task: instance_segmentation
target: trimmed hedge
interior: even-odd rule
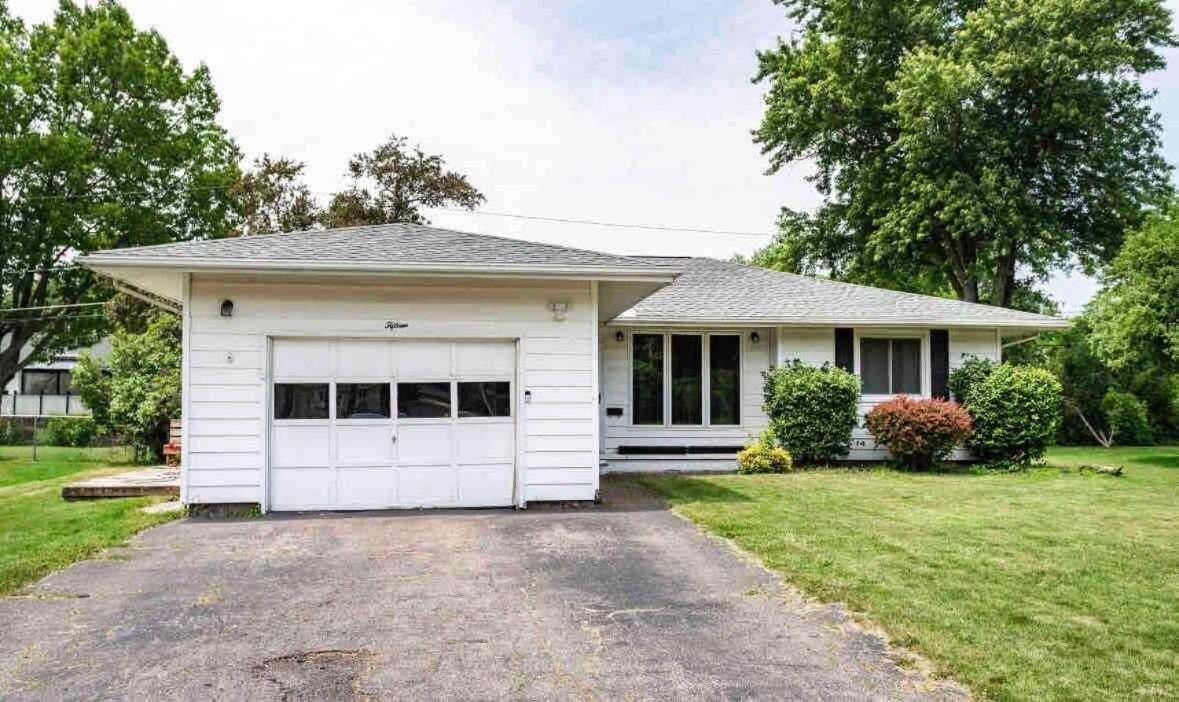
[[[848,453],[853,430],[856,425],[857,402],[860,396],[860,381],[855,375],[834,366],[813,367],[796,360],[785,367],[772,369],[764,374],[764,409],[770,419],[769,428],[778,445],[790,453],[795,461],[804,463],[825,462]]]
[[[996,468],[1023,468],[1042,458],[1055,434],[1061,418],[1062,387],[1056,377],[1047,370],[1026,366],[1015,366],[1005,363],[999,365],[983,380],[969,390],[967,406],[974,420],[974,432],[967,445],[980,459]]]
[[[970,435],[972,423],[969,415],[958,403],[937,399],[916,399],[904,396],[875,405],[865,418],[865,425],[879,443],[887,447],[894,460],[899,466],[917,470],[927,470],[938,465],[952,450]]]

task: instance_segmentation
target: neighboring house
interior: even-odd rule
[[[187,503],[259,503],[264,510],[341,509],[435,506],[524,506],[528,501],[594,499],[602,471],[733,468],[735,450],[766,426],[761,407],[762,371],[792,359],[839,365],[859,374],[864,384],[863,410],[894,394],[944,395],[949,369],[971,354],[1000,358],[1003,340],[1068,326],[1060,319],[981,305],[852,285],[704,259],[629,257],[405,224],[160,245],[93,253],[81,262],[125,286],[182,309],[184,333],[183,500]],[[851,458],[883,457],[862,431],[854,439]]]
[[[72,371],[77,364],[79,356],[83,351],[102,357],[109,353],[109,340],[104,339],[88,349],[71,350],[48,361],[34,362],[19,371],[5,387],[3,395],[0,399],[0,416],[23,416],[88,415],[89,411],[82,402],[73,386]]]

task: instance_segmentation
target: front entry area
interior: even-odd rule
[[[382,509],[387,508],[512,506],[516,457],[516,343],[512,341],[398,341],[330,339],[273,339],[271,350],[269,503],[273,511]]]

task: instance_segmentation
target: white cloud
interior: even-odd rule
[[[223,101],[222,121],[250,156],[269,151],[306,161],[311,188],[327,193],[342,186],[347,158],[397,132],[442,155],[487,195],[486,210],[571,218],[770,233],[779,207],[810,208],[819,202],[801,164],[772,177],[763,175],[766,163],[748,134],[762,114],[761,87],[750,84],[757,48],[768,48],[791,27],[783,11],[766,0],[664,4],[498,2],[494,0],[296,2],[271,0],[124,0],[138,26],[156,26],[186,64],[208,63]],[[769,239],[608,229],[439,212],[431,218],[438,225],[626,253],[728,256],[748,252]],[[34,22],[49,18],[57,0],[10,0],[11,11]],[[1050,287],[1072,307],[1088,295],[1084,281],[1057,279]]]
[[[811,206],[818,200],[800,171],[769,177],[762,175],[765,163],[749,136],[761,113],[760,90],[748,82],[755,68],[754,50],[770,46],[788,22],[780,10],[761,0],[738,3],[724,20],[686,16],[684,9],[664,10],[655,24],[673,31],[663,50],[652,49],[645,36],[622,37],[572,24],[535,4],[477,0],[459,3],[338,1],[333,3],[131,0],[125,3],[140,26],[156,26],[186,63],[207,62],[223,101],[222,121],[248,153],[279,152],[307,162],[311,187],[320,192],[340,187],[347,158],[397,132],[442,155],[488,195],[487,210],[573,218],[770,232],[780,205]],[[442,213],[432,217],[436,224],[631,253],[700,254],[722,256],[755,248],[764,239],[627,231]],[[47,18],[52,2],[13,2],[13,11],[28,17]],[[676,24],[706,21],[706,25],[675,35]]]

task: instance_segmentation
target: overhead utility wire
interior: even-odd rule
[[[610,222],[602,221],[527,215],[512,213],[473,210],[469,211],[456,208],[432,208],[437,210],[455,213],[489,216],[567,224],[575,224],[619,228],[708,234],[738,236],[757,237],[761,238],[775,236],[770,232],[759,232],[694,228]]]
[[[437,207],[425,209],[461,214],[468,214],[555,223],[597,226],[613,228],[692,233],[715,235],[753,237],[763,238],[774,236],[774,232],[761,232],[640,224],[522,214],[516,213],[470,210],[456,208]],[[45,195],[41,196],[28,196],[28,200],[77,200],[86,199],[86,195]],[[196,186],[180,189],[189,192],[199,192],[231,189],[234,185],[220,185],[218,186]],[[141,191],[122,191],[111,194],[126,195],[134,195],[149,194],[153,191],[139,190]],[[333,194],[327,191],[310,191],[318,195]]]
[[[79,314],[77,315],[41,316],[37,317],[22,317],[10,318],[0,317],[0,325],[5,325],[16,322],[24,322],[28,323],[33,322],[55,322],[63,320],[84,319],[97,319],[106,316],[102,314]]]
[[[108,301],[51,305],[39,306],[33,306],[9,308],[0,308],[0,313],[23,311],[48,310],[85,307],[92,307],[105,305],[109,300]]]

